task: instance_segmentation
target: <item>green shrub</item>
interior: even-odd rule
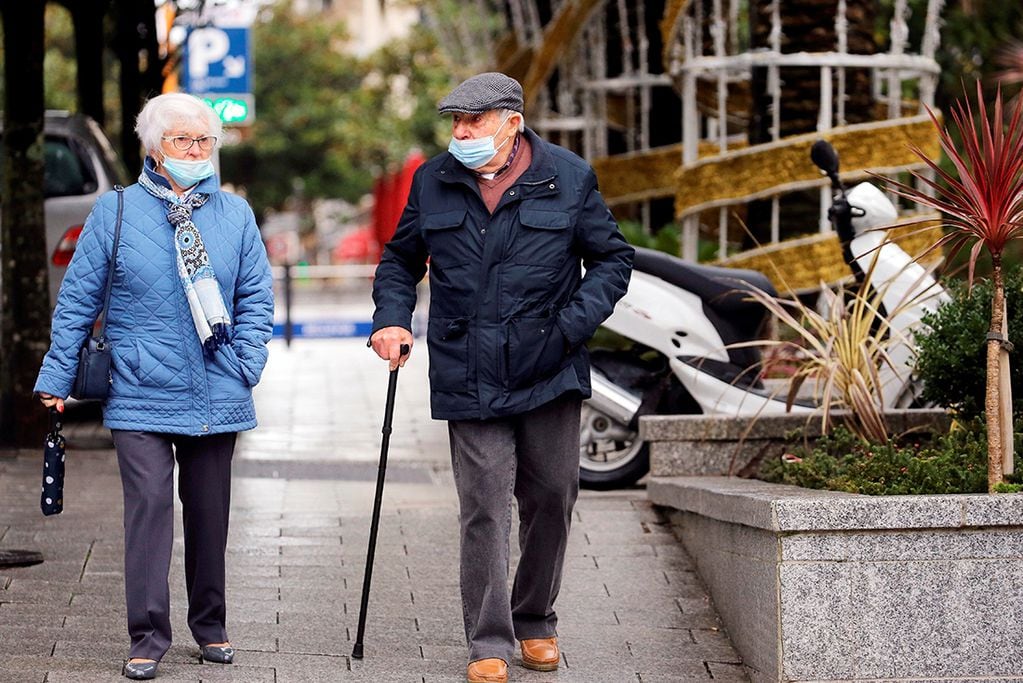
[[[679,256],[681,252],[681,229],[676,223],[668,223],[653,230],[653,234],[648,233],[638,221],[625,219],[618,222],[620,228],[627,241],[634,246],[642,247],[661,251],[674,256]],[[700,238],[697,244],[697,262],[702,263],[715,262],[719,257],[718,251],[719,246],[716,241]]]
[[[786,459],[765,460],[758,475],[763,480],[816,489],[823,489],[875,495],[970,493],[983,493],[987,491],[987,450],[986,433],[981,423],[974,423],[964,428],[958,428],[947,434],[917,441],[909,439],[878,445],[857,438],[846,428],[838,427],[828,436],[821,439],[811,448],[799,444],[791,448]]]
[[[923,399],[955,411],[962,419],[971,420],[983,415],[986,375],[986,337],[990,321],[992,290],[991,280],[976,280],[971,293],[962,281],[955,280],[945,283],[953,300],[939,307],[936,313],[926,315],[923,322],[931,328],[916,334],[917,356],[915,363],[915,373],[924,383]],[[1023,350],[1023,269],[1016,266],[1005,270],[1005,293],[1007,306],[1009,338],[1017,349]],[[1011,378],[1014,415],[1023,413],[1023,358],[1011,354]]]
[[[628,242],[633,245],[658,250],[675,256],[679,255],[681,249],[679,228],[674,224],[667,224],[655,230],[653,234],[648,233],[639,222],[630,220],[621,220],[619,224],[620,229]]]

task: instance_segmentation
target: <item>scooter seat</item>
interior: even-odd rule
[[[757,271],[696,264],[656,250],[637,247],[633,265],[634,269],[657,277],[699,296],[707,306],[728,318],[750,315],[763,316],[763,309],[761,305],[750,299],[748,292],[755,287],[772,296],[778,295],[775,288],[766,276]]]
[[[776,288],[761,272],[695,264],[656,250],[637,247],[632,267],[636,270],[658,278],[696,295],[701,299],[705,315],[718,331],[723,342],[730,347],[727,352],[732,363],[742,368],[751,367],[760,361],[760,349],[749,347],[737,348],[732,345],[759,339],[769,312],[764,307],[750,297],[751,288],[756,287],[771,296],[777,296]]]

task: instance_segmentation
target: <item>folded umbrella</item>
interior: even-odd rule
[[[40,501],[42,513],[47,516],[61,513],[63,509],[63,493],[65,469],[65,439],[61,433],[62,423],[61,415],[56,408],[50,408],[50,430],[45,439],[43,476],[42,474],[42,489]]]

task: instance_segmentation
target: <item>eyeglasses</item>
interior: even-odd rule
[[[162,139],[166,141],[171,141],[176,150],[187,151],[191,148],[193,144],[198,144],[200,150],[205,151],[210,151],[215,146],[218,139],[216,136],[205,136],[194,138],[187,136],[163,136]]]

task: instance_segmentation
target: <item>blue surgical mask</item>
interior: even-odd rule
[[[183,188],[188,188],[213,175],[215,171],[211,159],[199,160],[188,160],[164,158],[162,165],[169,175]]]
[[[498,152],[512,137],[508,138],[495,148],[494,142],[496,134],[510,118],[510,113],[498,127],[494,135],[470,140],[459,140],[453,137],[449,144],[448,151],[461,163],[468,168],[475,170],[486,165],[496,156]]]

